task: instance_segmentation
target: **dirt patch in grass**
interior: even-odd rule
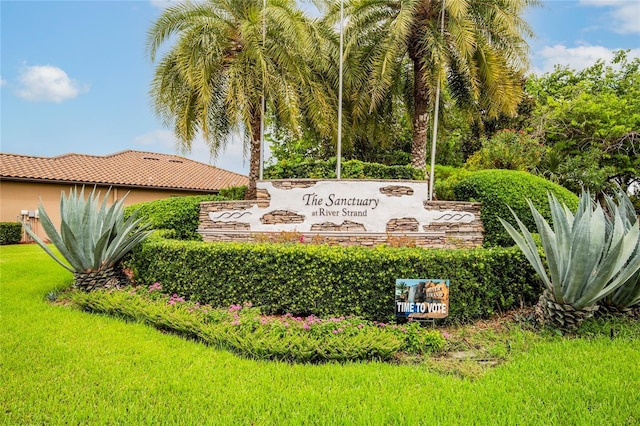
[[[469,324],[459,325],[432,326],[442,333],[446,340],[446,344],[443,350],[429,356],[410,356],[406,354],[400,354],[396,361],[400,364],[409,364],[422,365],[437,373],[471,379],[482,376],[485,372],[508,361],[517,353],[525,350],[536,341],[542,338],[535,330],[534,311],[531,307],[511,311]]]
[[[431,370],[440,374],[457,376],[462,378],[473,379],[481,376],[489,370],[510,361],[515,356],[530,350],[531,346],[544,340],[561,339],[588,339],[601,338],[635,340],[640,339],[640,320],[635,311],[625,315],[602,315],[585,321],[577,332],[570,334],[564,334],[558,330],[546,327],[536,320],[535,312],[533,306],[511,311],[469,324],[457,325],[434,326],[446,339],[446,345],[442,350],[429,356],[416,356],[400,355],[396,361],[400,364],[413,364],[425,366]]]

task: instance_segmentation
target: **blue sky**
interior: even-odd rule
[[[176,154],[176,144],[172,135],[155,116],[149,105],[148,90],[154,67],[145,55],[146,30],[171,1],[156,0],[118,1],[12,1],[0,0],[0,150],[5,153],[52,156],[73,152],[86,154],[103,155],[129,149]],[[598,59],[610,59],[615,49],[632,49],[631,56],[640,57],[640,0],[592,0],[558,1],[545,1],[543,6],[528,12],[527,17],[538,38],[530,40],[532,72],[540,73],[552,70],[556,63],[580,69],[590,65]],[[248,160],[244,159],[241,141],[236,137],[216,160],[212,159],[203,143],[196,142],[187,157],[240,173],[248,174]]]

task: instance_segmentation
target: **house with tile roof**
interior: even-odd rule
[[[37,210],[40,199],[55,224],[60,223],[59,202],[62,191],[67,193],[71,187],[85,185],[92,188],[96,186],[105,194],[110,187],[110,201],[121,198],[127,194],[125,205],[177,196],[215,194],[225,188],[245,185],[249,182],[246,176],[178,156],[129,150],[109,155],[99,156],[72,153],[54,157],[41,157],[0,153],[0,221],[13,222],[22,220],[30,222],[41,236],[46,237],[39,227]]]

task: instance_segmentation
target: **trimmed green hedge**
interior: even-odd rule
[[[514,242],[500,223],[498,219],[500,217],[515,225],[515,221],[509,209],[510,206],[530,230],[535,230],[535,224],[526,200],[530,199],[542,215],[549,220],[551,218],[547,193],[552,193],[573,211],[577,210],[578,202],[578,197],[566,188],[544,179],[526,172],[506,170],[485,170],[459,176],[452,188],[456,199],[462,201],[477,201],[482,203],[481,216],[485,230],[484,241],[486,246],[513,246]]]
[[[446,166],[436,166],[435,188],[434,188],[436,197],[438,200],[457,201],[453,188],[458,183],[466,178],[475,172],[473,172],[463,168],[457,168]]]
[[[222,189],[218,195],[208,195],[179,197],[175,197],[137,204],[129,206],[125,209],[125,218],[128,218],[135,210],[139,209],[138,215],[145,220],[150,222],[153,229],[162,230],[169,230],[169,232],[165,233],[165,237],[169,237],[183,240],[201,240],[201,236],[197,232],[199,221],[200,203],[204,201],[218,201],[244,199],[245,187]]]
[[[394,318],[394,300],[395,280],[399,278],[419,278],[450,279],[450,319],[464,321],[480,318],[524,304],[532,304],[542,289],[524,255],[516,248],[508,248],[453,250],[433,250],[383,247],[371,248],[294,244],[213,243],[167,240],[155,236],[135,250],[129,264],[134,270],[136,279],[143,284],[161,283],[165,292],[181,295],[196,301],[222,307],[249,301],[264,309],[266,313],[290,313],[296,315],[357,315],[369,320],[388,321]]]
[[[225,200],[244,200],[247,187],[245,186],[240,186],[238,187],[232,187],[221,189],[217,195]]]
[[[0,222],[0,245],[18,244],[21,240],[22,236],[22,224],[17,222]]]
[[[348,179],[386,179],[409,180],[424,180],[425,176],[424,171],[412,168],[411,166],[389,166],[377,163],[369,163],[356,160],[342,161],[341,178]],[[264,169],[264,175],[265,179],[302,179],[306,178],[323,179],[335,178],[336,162],[335,158],[330,160],[313,160],[294,164],[286,161],[281,161]]]

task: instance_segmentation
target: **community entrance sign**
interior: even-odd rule
[[[425,227],[433,223],[447,222],[470,223],[476,219],[472,212],[444,211],[427,211],[423,203],[427,200],[427,185],[422,182],[400,182],[396,183],[373,181],[320,181],[309,183],[309,187],[286,187],[270,181],[263,181],[257,183],[258,189],[268,193],[270,200],[269,207],[254,206],[241,210],[229,210],[210,212],[208,217],[215,222],[239,222],[248,224],[251,231],[311,231],[315,226],[328,223],[338,226],[344,225],[346,221],[361,225],[361,230],[372,232],[389,232],[389,222],[394,219],[412,219],[416,222],[414,232],[425,231]],[[288,217],[289,221],[272,220],[274,216]]]
[[[261,241],[278,233],[299,233],[300,242],[316,242],[333,244],[372,246],[380,244],[414,245],[424,247],[471,247],[482,245],[482,225],[479,219],[480,204],[476,203],[428,201],[428,187],[425,181],[376,180],[298,180],[257,181],[258,200],[203,202],[201,207],[199,232],[205,241]]]

